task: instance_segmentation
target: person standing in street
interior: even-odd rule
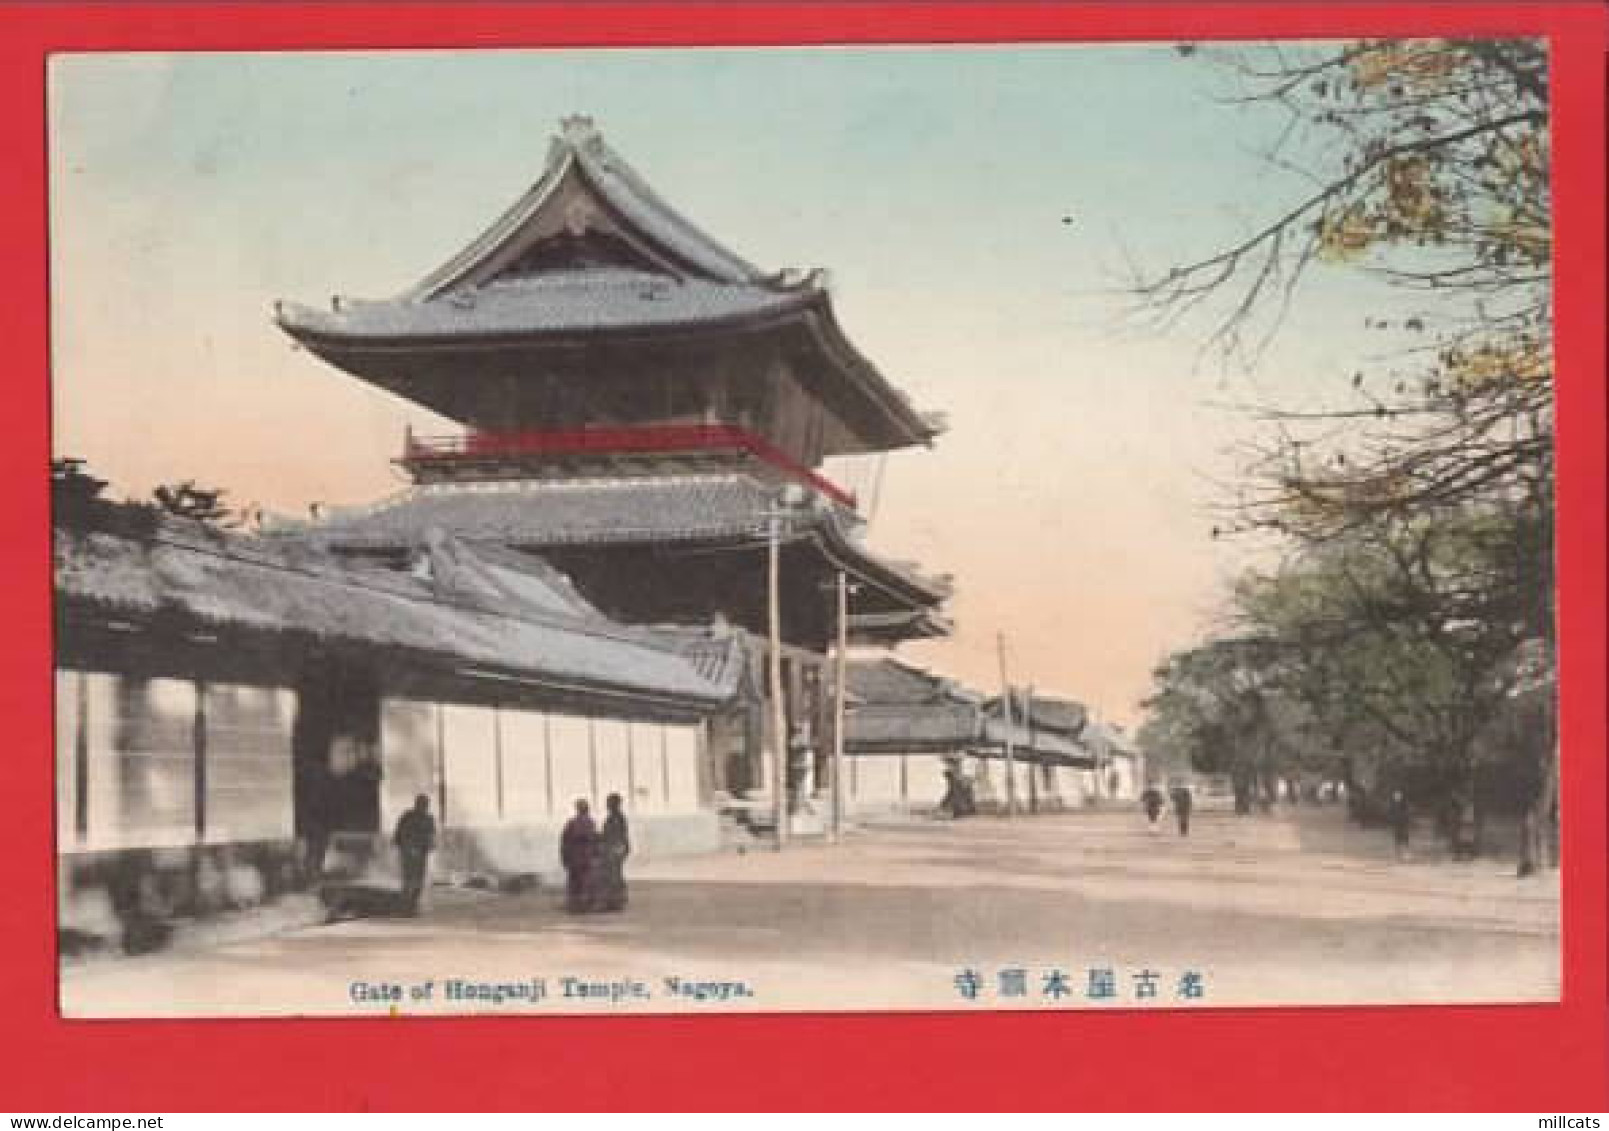
[[[953,818],[960,818],[966,814],[962,796],[961,775],[954,766],[947,765],[943,771],[945,788],[937,809]]]
[[[1153,833],[1157,832],[1158,822],[1164,803],[1164,796],[1154,782],[1148,785],[1142,795],[1142,804],[1148,820],[1148,828]]]
[[[1170,799],[1176,818],[1180,836],[1188,836],[1193,799],[1191,790],[1188,784],[1183,782],[1177,782],[1170,788]]]
[[[597,827],[590,815],[590,806],[586,799],[578,799],[575,803],[575,814],[566,824],[561,832],[560,851],[561,862],[566,872],[566,909],[572,913],[580,913],[590,910],[588,884],[594,870],[599,838]]]
[[[1411,811],[1405,792],[1401,789],[1394,789],[1388,799],[1388,816],[1393,834],[1397,859],[1406,859],[1409,854],[1412,818]]]
[[[419,793],[412,808],[402,815],[395,828],[393,840],[400,853],[402,873],[402,906],[405,914],[417,916],[427,873],[429,856],[436,846],[436,823],[429,811],[429,797]]]
[[[628,822],[623,812],[623,802],[619,793],[610,793],[606,799],[607,814],[602,827],[599,854],[599,881],[594,903],[596,909],[604,911],[620,911],[626,907],[628,894],[623,865],[631,850]]]

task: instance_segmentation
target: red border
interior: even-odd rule
[[[10,748],[0,760],[0,796],[8,800],[0,862],[0,1002],[4,1018],[0,1104],[45,1111],[550,1108],[560,1104],[622,1108],[1170,1108],[1604,1111],[1609,1104],[1605,1018],[1605,767],[1604,14],[1594,5],[1046,5],[642,5],[127,4],[0,8],[0,147],[8,163],[0,185],[0,245],[8,259],[0,321],[14,425],[0,454],[0,502],[8,519],[0,593],[12,642],[0,655],[0,715],[10,723]],[[52,50],[1025,41],[1544,33],[1554,44],[1558,269],[1560,541],[1566,980],[1562,1005],[1534,1007],[955,1015],[157,1023],[64,1023],[54,1016],[50,824],[49,585],[45,474],[48,453],[44,56]]]

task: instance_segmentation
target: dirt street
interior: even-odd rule
[[[75,1016],[244,1015],[534,1011],[538,1012],[1038,1008],[1161,1008],[1258,1004],[1536,1001],[1556,999],[1560,980],[1557,876],[1517,880],[1508,861],[1396,861],[1384,833],[1351,830],[1334,808],[1249,818],[1200,813],[1189,839],[1150,831],[1133,811],[883,825],[858,829],[843,843],[663,861],[631,868],[631,906],[622,914],[569,917],[553,890],[507,895],[436,887],[418,919],[350,921],[194,951],[96,962],[64,973],[63,1010]]]

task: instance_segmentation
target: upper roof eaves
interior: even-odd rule
[[[788,317],[814,300],[808,291],[780,291],[753,285],[714,283],[703,280],[676,280],[632,270],[593,268],[568,272],[561,278],[500,281],[435,300],[366,302],[347,300],[329,311],[283,302],[278,313],[282,324],[318,338],[436,341],[470,337],[495,339],[533,334],[582,335],[620,331],[763,324]]]

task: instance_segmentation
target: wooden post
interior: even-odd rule
[[[1002,687],[1006,789],[1006,815],[1016,816],[1016,786],[1014,768],[1015,763],[1012,730],[1014,723],[1014,711],[1011,688],[1007,676],[1004,633],[999,633],[997,639],[999,664]]]
[[[78,840],[83,841],[88,835],[89,795],[89,699],[88,674],[82,671],[71,674],[76,694],[75,708],[77,721],[74,748],[74,829]]]
[[[627,761],[627,786],[625,804],[634,808],[636,802],[636,767],[635,736],[636,724],[626,721],[625,725]]]
[[[591,805],[596,806],[600,805],[599,790],[598,759],[597,754],[596,719],[590,714],[587,718],[587,732],[589,783],[589,797]]]
[[[495,703],[492,707],[493,719],[495,790],[497,814],[500,821],[505,818],[505,779],[504,752],[501,707]]]
[[[444,705],[438,701],[435,703],[436,759],[438,822],[443,828],[446,824],[447,806],[447,791],[444,710]]]
[[[658,727],[660,738],[660,762],[663,808],[665,812],[672,812],[670,766],[668,748],[669,727],[661,723]],[[705,761],[705,751],[701,749],[694,751],[697,759],[696,765],[702,767]],[[699,789],[700,796],[705,791]],[[705,775],[698,774],[699,779]],[[704,724],[702,730],[708,725]]]
[[[193,685],[195,698],[192,729],[193,749],[193,828],[197,842],[205,840],[206,828],[207,772],[207,731],[205,715],[205,704],[207,685],[203,680],[196,680]]]
[[[831,818],[831,836],[835,843],[841,839],[844,803],[843,770],[847,657],[846,659],[848,618],[847,609],[848,586],[845,571],[839,570],[836,577],[837,609],[833,730],[833,744],[831,768],[832,813]]]
[[[553,777],[552,734],[552,718],[549,713],[543,711],[543,749],[544,791],[547,813],[551,815],[555,814],[555,795]]]
[[[1024,714],[1027,733],[1029,753],[1029,787],[1028,808],[1030,813],[1038,813],[1038,797],[1040,762],[1035,752],[1035,736],[1033,716],[1033,705],[1034,689],[1030,684],[1025,691]]]
[[[771,702],[774,806],[776,847],[779,852],[785,847],[787,839],[787,789],[788,733],[782,683],[780,573],[781,515],[772,515],[768,525],[768,571],[769,687]]]

